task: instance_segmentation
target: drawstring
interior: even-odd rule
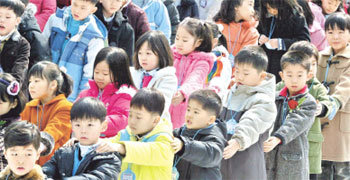
[[[39,106],[37,106],[37,127],[38,127],[40,131],[42,131],[41,127],[42,119],[43,121],[44,112],[44,108],[45,104],[43,104],[42,112],[41,117],[39,122]]]

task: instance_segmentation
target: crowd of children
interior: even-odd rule
[[[350,178],[350,51],[350,16],[346,14],[348,1],[334,0],[145,0],[79,0],[57,1],[0,0],[0,179],[106,179],[139,180],[158,179],[171,180],[254,180],[311,179],[334,180]],[[64,8],[56,10],[56,4]]]

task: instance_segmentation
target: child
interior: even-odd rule
[[[192,18],[187,18],[181,22],[178,29],[175,41],[175,45],[173,48],[174,62],[174,66],[176,70],[176,75],[178,79],[178,88],[172,99],[172,103],[170,109],[171,119],[172,117],[173,128],[180,128],[184,123],[185,114],[187,107],[187,100],[190,94],[195,90],[203,88],[205,84],[205,81],[209,73],[213,66],[214,57],[211,53],[212,47],[212,33],[208,24]]]
[[[112,143],[104,143],[99,146],[96,151],[101,152],[116,151],[124,156],[122,163],[121,172],[118,179],[148,180],[159,179],[171,179],[174,153],[171,146],[172,140],[173,142],[171,121],[160,117],[164,109],[165,100],[161,92],[154,89],[141,89],[136,93],[131,102],[127,129],[119,132],[118,135],[111,140]]]
[[[313,2],[322,8],[323,12],[323,14],[325,17],[326,18],[331,14],[335,12],[344,12],[342,5],[342,0],[312,0],[312,2]]]
[[[37,125],[40,131],[43,131],[51,135],[54,139],[54,150],[49,156],[41,157],[38,162],[39,165],[43,165],[46,161],[50,159],[54,152],[66,142],[70,137],[71,130],[70,117],[70,110],[73,104],[66,99],[66,98],[70,93],[72,89],[72,80],[68,75],[60,70],[56,64],[48,61],[41,61],[33,66],[29,72],[29,93],[33,100],[27,103],[21,115],[21,120],[26,120]]]
[[[240,50],[244,47],[248,45],[257,45],[258,41],[259,34],[256,28],[258,22],[254,20],[254,13],[255,15],[254,6],[254,0],[238,0],[234,1],[230,0],[223,0],[220,11],[215,15],[214,20],[215,22],[224,26],[223,32],[222,32],[226,39],[229,53],[228,57],[231,62],[231,66],[234,67],[234,58]]]
[[[17,81],[21,83],[25,79],[25,75],[27,71],[28,67],[29,60],[30,46],[28,42],[25,38],[21,36],[17,30],[17,26],[20,22],[22,18],[20,18],[24,11],[24,5],[21,1],[17,0],[2,0],[0,3],[0,21],[1,25],[0,32],[0,73],[3,72],[9,73],[15,77]]]
[[[350,126],[349,122],[350,116],[350,103],[349,98],[350,90],[349,86],[350,82],[350,47],[348,43],[350,36],[350,16],[343,13],[334,13],[326,19],[325,27],[327,40],[330,46],[322,52],[319,61],[317,74],[317,78],[329,88],[329,93],[338,105],[339,110],[332,121],[326,119],[322,119],[321,122],[324,126],[323,132],[324,140],[322,147],[322,169],[323,173],[321,179],[331,179],[331,177],[343,179],[349,178],[350,164]]]
[[[309,42],[305,41],[300,41],[293,44],[289,49],[290,50],[300,51],[309,57],[311,64],[310,72],[311,72],[313,77],[307,81],[307,84],[309,89],[309,93],[316,99],[317,103],[317,109],[315,115],[316,117],[313,124],[308,133],[309,151],[309,165],[310,179],[317,179],[317,174],[321,174],[322,144],[323,140],[323,136],[321,130],[321,123],[319,118],[327,117],[331,120],[331,114],[334,105],[332,101],[328,95],[328,91],[319,81],[316,77],[317,67],[317,61],[319,56],[317,48]],[[277,84],[276,88],[279,92],[285,85],[283,82]]]
[[[276,78],[276,82],[280,81],[279,73],[281,70],[280,61],[281,57],[288,49],[293,43],[297,41],[304,40],[310,41],[310,37],[307,25],[305,19],[302,12],[302,8],[297,4],[296,0],[265,0],[260,3],[261,8],[260,16],[260,20],[258,28],[259,33],[261,34],[259,38],[259,43],[264,49],[267,54],[269,60],[268,67],[268,72],[274,74]]]
[[[264,142],[264,149],[266,160],[267,180],[274,180],[291,179],[300,180],[309,179],[309,165],[308,156],[309,146],[307,138],[307,134],[313,123],[316,109],[316,103],[314,98],[309,94],[306,82],[312,77],[312,72],[310,72],[310,64],[309,57],[303,53],[298,51],[289,51],[282,56],[281,63],[282,72],[280,72],[281,78],[285,83],[285,87],[276,95],[277,117],[272,130],[272,135],[268,140]]]
[[[170,43],[171,31],[170,17],[169,16],[166,7],[161,0],[132,0],[133,3],[141,8],[145,11],[151,30],[158,30],[164,33],[164,34],[168,40],[169,44]]]
[[[268,138],[268,129],[271,128],[277,113],[274,101],[275,93],[275,78],[272,74],[266,73],[268,61],[266,54],[260,46],[246,46],[237,55],[235,59],[235,79],[236,83],[231,88],[224,100],[224,108],[221,114],[220,118],[226,121],[228,132],[227,140],[229,145],[224,149],[223,156],[224,159],[221,165],[221,171],[223,175],[223,179],[266,179],[266,173],[264,155],[262,148],[262,144]]]
[[[222,178],[220,170],[220,166],[222,158],[222,153],[226,143],[226,127],[225,123],[217,119],[220,113],[221,107],[221,99],[216,93],[211,90],[206,90],[198,90],[192,93],[189,97],[186,115],[186,120],[185,125],[178,129],[174,129],[174,135],[175,137],[172,146],[176,154],[174,166],[177,170],[179,175],[179,179],[188,180],[197,179],[206,180],[221,180]]]
[[[128,22],[128,18],[124,17],[121,11],[123,4],[123,0],[100,0],[100,3],[97,4],[97,10],[94,14],[99,18],[107,28],[108,32],[108,41],[109,45],[121,48],[125,50],[131,61],[134,53],[134,41],[135,43],[134,34],[134,30]]]
[[[35,164],[40,156],[40,149],[39,151],[41,137],[39,129],[34,125],[30,123],[23,121],[18,121],[9,125],[6,129],[4,137],[4,144],[5,146],[4,151],[5,157],[8,161],[8,165],[0,174],[0,179],[5,180],[42,180],[46,179],[46,178],[42,171],[40,166]]]
[[[88,88],[88,80],[92,77],[94,60],[99,50],[103,48],[107,35],[107,31],[102,22],[93,15],[97,8],[95,6],[98,0],[72,0],[72,5],[69,7],[64,9],[60,9],[50,17],[43,32],[45,38],[49,39],[52,57],[52,61],[71,76],[73,80],[73,92],[68,98],[69,101],[73,102],[81,91]]]
[[[107,128],[106,114],[107,112],[103,103],[95,98],[89,97],[88,97],[77,100],[74,104],[71,110],[71,119],[73,132],[78,142],[71,146],[58,149],[53,157],[41,168],[48,178],[57,179],[112,179],[117,179],[120,169],[121,163],[120,158],[118,153],[96,153],[95,150],[99,143],[99,139],[100,133],[104,132]],[[85,110],[89,109],[89,111]]]
[[[102,138],[106,137],[107,138],[115,136],[119,131],[123,129],[127,126],[127,122],[130,106],[130,102],[133,96],[136,92],[131,75],[129,69],[129,63],[128,57],[124,50],[114,47],[106,47],[101,50],[97,55],[94,64],[94,71],[93,80],[89,80],[90,89],[82,91],[79,96],[79,98],[85,97],[89,96],[97,98],[103,102],[107,110],[107,114],[106,118],[108,127],[105,131],[100,134]]]
[[[224,36],[222,35],[221,31],[223,30],[223,26],[221,25],[216,24],[213,22],[207,22],[210,27],[213,34],[212,45],[213,50],[212,51],[214,55],[215,53],[216,58],[213,67],[210,72],[207,78],[206,82],[206,86],[210,88],[210,89],[214,89],[217,94],[222,98],[226,93],[231,79],[232,72],[231,63],[228,59],[229,55],[225,46],[226,46],[226,40]]]
[[[163,93],[165,100],[165,106],[164,110],[163,115],[166,119],[170,119],[169,109],[171,102],[173,96],[177,89],[177,78],[175,74],[175,68],[171,66],[173,66],[173,58],[171,50],[168,42],[164,34],[159,31],[152,30],[144,34],[140,38],[136,43],[136,52],[134,58],[134,67],[135,68],[131,67],[131,73],[136,86],[139,89],[147,87],[148,88],[154,88],[158,90]]]

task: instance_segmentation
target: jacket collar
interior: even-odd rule
[[[302,89],[295,94],[292,95],[292,97],[297,97],[298,95],[302,95],[306,93],[308,90],[307,85],[305,85]],[[288,89],[286,86],[280,91],[279,96],[287,97],[288,99]]]
[[[52,104],[58,101],[60,101],[66,99],[65,95],[64,94],[60,94],[58,95],[50,101],[45,104],[45,106],[48,105]],[[28,106],[35,107],[41,105],[41,103],[39,99],[35,99],[27,103]]]
[[[350,45],[348,44],[346,48],[342,51],[336,54],[335,56],[339,56],[343,57],[347,59],[350,59]],[[321,52],[321,55],[327,56],[331,56],[333,53],[333,49],[331,47],[327,47],[324,51]]]
[[[101,94],[111,94],[115,93],[118,89],[115,87],[113,83],[109,83],[103,90],[103,93]],[[91,89],[95,91],[93,92],[97,92],[96,96],[98,94],[99,90],[99,89],[95,81],[93,80],[89,80],[89,84]]]

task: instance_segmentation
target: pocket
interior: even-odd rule
[[[288,152],[290,153],[285,152],[287,153],[282,153],[281,155],[284,160],[289,161],[300,161],[302,158],[302,154],[300,153],[296,153]]]
[[[350,113],[346,112],[339,112],[340,114],[340,130],[341,132],[350,133]]]

